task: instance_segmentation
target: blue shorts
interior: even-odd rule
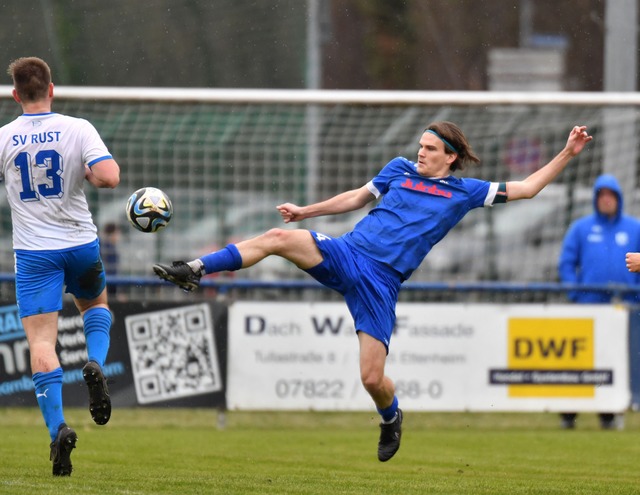
[[[16,296],[20,318],[28,316],[58,311],[62,309],[63,284],[66,288],[65,292],[73,294],[78,299],[93,299],[99,296],[106,286],[106,280],[99,249],[98,239],[88,244],[64,250],[38,251],[15,250],[16,270]]]
[[[354,320],[356,331],[362,331],[382,342],[388,350],[391,335],[394,329],[396,318],[395,310],[402,279],[401,275],[390,267],[367,256],[353,248],[342,238],[335,238],[311,231],[311,234],[323,256],[324,260],[318,265],[306,271],[314,278],[327,287],[335,290],[344,296],[348,308]]]

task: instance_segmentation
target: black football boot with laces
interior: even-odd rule
[[[111,402],[106,379],[99,364],[94,361],[89,361],[83,368],[83,377],[87,385],[89,392],[89,408],[91,416],[95,423],[99,425],[105,425],[109,421],[111,414]]]
[[[77,433],[63,422],[60,426],[55,440],[50,445],[50,459],[53,463],[52,468],[52,472],[54,476],[70,476],[72,471],[71,454],[76,445],[77,439]]]
[[[392,458],[399,449],[401,440],[403,415],[402,410],[398,408],[396,419],[391,423],[380,423],[381,432],[378,447],[378,458],[380,462],[385,462]]]
[[[199,287],[201,276],[201,274],[194,272],[188,264],[183,261],[174,261],[171,266],[160,264],[154,264],[153,269],[157,276],[180,287],[182,289],[187,292],[191,292],[195,290]]]

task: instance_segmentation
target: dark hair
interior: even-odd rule
[[[103,228],[104,233],[108,235],[116,232],[119,230],[119,226],[115,223],[114,222],[110,222],[106,224],[105,224]]]
[[[49,66],[42,59],[35,57],[25,57],[14,60],[9,66],[7,72],[12,78],[15,89],[21,101],[28,103],[39,101],[47,97],[51,80],[51,72]]]
[[[450,166],[450,171],[453,172],[457,170],[464,170],[468,163],[478,164],[481,160],[474,152],[466,137],[460,128],[456,124],[446,121],[432,122],[425,128],[425,132],[429,130],[434,132],[442,139],[455,149],[455,152],[445,145],[445,152],[449,154],[457,153],[457,158]]]

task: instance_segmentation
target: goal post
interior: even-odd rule
[[[99,227],[111,221],[122,225],[121,275],[147,276],[152,263],[192,258],[276,226],[309,228],[337,236],[351,229],[364,212],[307,220],[295,226],[283,225],[274,206],[282,202],[302,203],[323,199],[367,183],[391,158],[401,155],[415,161],[420,133],[432,120],[451,120],[462,128],[482,162],[479,167],[466,170],[462,175],[502,181],[524,177],[548,161],[564,146],[572,125],[585,124],[595,139],[561,176],[533,200],[473,211],[433,250],[411,280],[415,281],[466,282],[489,280],[524,282],[548,282],[557,280],[556,267],[561,242],[570,221],[593,210],[592,186],[596,177],[603,172],[615,174],[625,190],[625,212],[640,216],[637,125],[640,93],[566,93],[371,91],[150,88],[82,87],[55,87],[54,111],[88,119],[95,125],[122,169],[120,186],[114,190],[86,189]],[[126,225],[124,206],[130,193],[143,186],[161,187],[172,199],[175,212],[170,227],[155,235],[138,233]],[[263,280],[292,280],[305,275],[285,261],[273,258],[235,274],[236,278]],[[7,201],[2,201],[1,240],[0,272],[13,271]],[[11,86],[0,86],[0,125],[20,115],[19,107],[11,100]]]

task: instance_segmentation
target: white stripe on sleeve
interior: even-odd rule
[[[379,190],[377,189],[373,183],[372,179],[371,181],[370,180],[366,185],[367,189],[377,198],[379,198],[381,194]],[[495,196],[495,191],[494,194]]]
[[[491,181],[490,186],[484,201],[484,206],[493,206],[494,201],[497,193],[498,192],[499,184],[498,182],[492,182]]]

